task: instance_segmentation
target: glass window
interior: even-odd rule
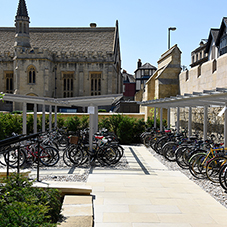
[[[73,84],[74,86],[73,79],[73,74],[75,73],[63,73],[63,81],[64,79],[63,86],[63,94],[64,98],[69,97],[73,97]]]
[[[91,81],[91,96],[96,95],[101,95],[101,73],[91,73],[90,77]]]
[[[6,93],[13,93],[14,88],[13,87],[13,73],[11,72],[7,73],[9,72],[5,73],[5,89]]]
[[[36,72],[35,67],[30,67],[28,71],[28,83],[31,84],[35,84],[36,82]]]

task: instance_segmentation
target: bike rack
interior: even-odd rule
[[[22,134],[23,135],[14,136],[0,141],[0,149],[5,146],[7,146],[21,142],[27,140],[34,138],[37,138],[38,144],[38,156],[37,173],[37,180],[39,183],[39,178],[40,160],[40,142],[41,142],[39,138],[41,133],[36,133],[34,134],[33,134],[26,136]],[[7,160],[8,160],[6,164],[7,164],[7,179],[9,176],[9,156],[8,154]],[[18,157],[17,170],[18,175],[20,172],[20,160]],[[1,151],[2,154],[6,153],[6,151]],[[18,148],[19,151],[19,145],[14,148]]]

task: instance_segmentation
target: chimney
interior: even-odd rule
[[[142,65],[141,59],[138,59],[137,65],[138,67],[138,70]]]
[[[96,23],[90,23],[90,27],[92,28],[96,28],[97,24],[96,26]]]

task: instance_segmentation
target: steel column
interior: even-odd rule
[[[23,102],[23,134],[26,135],[27,133],[27,103],[25,102]]]
[[[49,105],[49,131],[53,130],[52,129],[52,105]]]
[[[192,134],[192,107],[189,107],[188,118],[188,136],[190,137]]]
[[[203,127],[203,139],[206,140],[207,138],[207,125],[208,111],[208,107],[206,106],[204,106],[204,112]]]
[[[57,128],[57,106],[55,106],[55,123],[54,127]]]
[[[170,128],[170,108],[168,108],[167,111],[167,122],[168,126],[167,126],[169,130]]]
[[[43,104],[42,109],[42,132],[45,132],[45,104]]]
[[[34,110],[33,108],[34,114],[34,119],[33,126],[34,124],[33,128],[34,126],[33,133],[37,133],[37,105],[38,104],[34,103]]]
[[[156,111],[156,106],[154,109],[154,128],[156,129],[157,128],[157,124],[156,113],[157,109]]]
[[[177,133],[179,133],[180,129],[180,107],[177,107],[177,123],[176,127],[177,129]]]
[[[225,110],[224,115],[225,113],[224,118],[224,146],[227,147],[227,105],[226,103]]]
[[[163,131],[163,108],[160,108],[160,131]]]

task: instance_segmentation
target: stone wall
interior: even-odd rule
[[[182,72],[179,76],[180,95],[184,95],[186,93],[198,92],[202,92],[204,90],[211,90],[217,88],[217,87],[222,88],[227,88],[227,54],[225,54],[221,56],[216,60],[212,60],[202,64],[201,66],[196,66],[187,71],[187,70]]]
[[[209,108],[208,109],[208,113],[207,124],[208,128],[207,130],[208,136],[212,134],[216,135],[216,136],[224,133],[224,115],[220,116],[219,118],[218,114],[222,109],[222,107],[211,107]],[[193,133],[197,132],[202,138],[203,136],[204,115],[204,108],[198,107],[196,108],[192,108],[192,131]],[[180,129],[188,129],[188,120],[189,108],[180,108]],[[171,127],[176,126],[177,118],[177,109],[175,108],[171,108]]]

